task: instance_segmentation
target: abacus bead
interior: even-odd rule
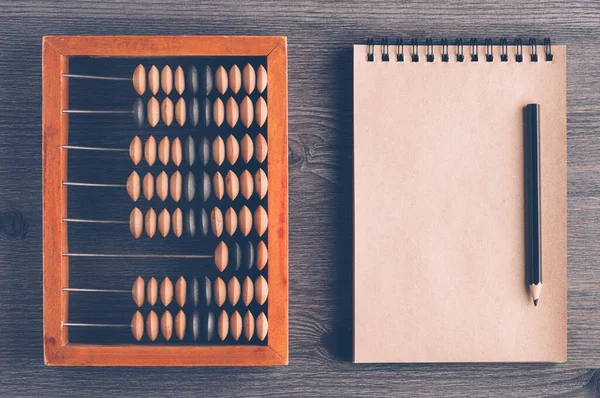
[[[266,337],[268,332],[268,321],[266,315],[262,312],[261,312],[256,319],[255,327],[256,329],[256,334],[259,340],[263,342]]]
[[[185,88],[185,81],[183,69],[179,66],[178,66],[175,71],[174,78],[174,83],[176,91],[181,95],[184,92]]]
[[[186,231],[187,235],[191,237],[195,236],[196,230],[196,223],[195,214],[194,210],[190,208],[186,211],[184,219],[184,230]]]
[[[180,97],[176,104],[175,109],[175,117],[179,125],[182,126],[185,124],[186,120],[186,103],[184,99]]]
[[[254,214],[254,225],[255,229],[258,234],[258,236],[262,236],[266,231],[268,227],[268,216],[266,211],[263,207],[259,205]]]
[[[225,144],[226,148],[226,156],[228,161],[231,165],[235,164],[239,156],[239,144],[236,138],[231,134],[230,134],[227,139]]]
[[[243,264],[244,268],[248,269],[248,270],[252,268],[254,264],[254,259],[255,255],[254,251],[254,247],[251,241],[247,240],[245,240],[242,245],[242,250]]]
[[[255,137],[254,142],[254,155],[256,160],[260,163],[261,163],[266,159],[268,151],[268,146],[267,142],[265,138],[262,134],[259,134]]]
[[[189,327],[192,333],[192,335],[193,341],[197,341],[200,335],[200,316],[198,312],[199,311],[193,311],[192,318],[191,316],[190,323],[190,327]]]
[[[155,138],[151,135],[147,140],[144,147],[144,157],[148,165],[151,166],[155,163],[157,155],[157,147]]]
[[[145,297],[145,283],[143,279],[139,276],[138,276],[134,282],[132,288],[132,297],[134,302],[138,307],[142,307]]]
[[[241,335],[242,331],[242,319],[238,311],[235,311],[231,316],[229,324],[230,324],[230,333],[233,338],[233,339],[237,341]]]
[[[173,85],[173,74],[172,70],[169,65],[167,65],[162,69],[160,78],[161,80],[161,87],[164,93],[168,95],[172,91]]]
[[[147,300],[150,306],[154,306],[156,303],[158,299],[158,284],[157,280],[153,277],[148,281],[146,292]]]
[[[203,137],[200,141],[198,147],[198,160],[203,166],[207,165],[209,161],[211,156],[210,149],[210,144],[207,138]]]
[[[134,71],[132,79],[133,83],[134,90],[140,95],[144,94],[146,90],[146,73],[144,68],[142,64],[139,64]]]
[[[184,181],[183,188],[183,194],[187,201],[190,202],[194,199],[196,191],[196,182],[194,174],[190,171],[189,170],[186,174]]]
[[[248,170],[244,170],[240,176],[239,182],[240,184],[240,190],[242,194],[243,197],[247,200],[251,197],[254,191],[254,183],[253,178],[249,172]]]
[[[163,165],[167,165],[169,161],[170,151],[170,143],[169,139],[167,136],[163,137],[159,143],[158,148],[158,157],[161,162]]]
[[[188,67],[186,78],[186,83],[189,90],[191,91],[192,95],[198,94],[197,93],[199,89],[199,83],[198,72],[195,66],[193,64]]]
[[[221,211],[218,207],[214,207],[212,211],[211,212],[211,228],[213,233],[216,237],[220,237],[222,233],[223,229],[223,216]]]
[[[267,105],[263,97],[259,97],[256,103],[255,110],[255,118],[257,123],[259,127],[262,127],[266,121],[267,117]]]
[[[149,208],[145,216],[145,223],[144,221],[146,235],[150,238],[151,238],[155,235],[157,223],[157,218],[156,213],[153,208]]]
[[[257,245],[256,250],[256,266],[259,271],[260,271],[266,266],[268,259],[268,252],[267,247],[264,241],[260,241]]]
[[[212,118],[212,106],[211,102],[209,98],[205,98],[203,101],[203,116],[204,126],[207,127],[211,124]]]
[[[134,120],[138,126],[139,127],[143,127],[143,126],[145,122],[145,107],[144,103],[141,98],[137,98],[134,102],[133,104],[132,111]]]
[[[142,189],[144,197],[148,200],[151,200],[154,194],[154,179],[151,173],[148,172],[144,177],[142,183]]]
[[[159,89],[160,85],[160,78],[159,71],[153,64],[148,73],[148,86],[153,95],[156,95]]]
[[[213,86],[213,75],[212,70],[209,65],[206,65],[203,70],[202,81],[203,88],[204,92],[207,96],[212,92]]]
[[[242,77],[241,72],[238,66],[234,64],[230,69],[229,72],[228,76],[229,80],[229,86],[233,93],[237,94],[239,91],[241,87],[242,83]]]
[[[202,236],[205,237],[208,235],[209,230],[210,226],[209,217],[205,209],[202,209],[200,213],[200,226],[201,230],[200,231]]]
[[[141,191],[140,182],[140,178],[137,172],[133,171],[129,176],[126,183],[126,189],[128,194],[133,201],[137,201],[140,195],[140,189]]]
[[[255,174],[254,179],[254,185],[255,191],[260,199],[263,199],[266,195],[268,191],[268,179],[266,174],[263,169],[259,169]]]
[[[239,229],[243,236],[248,236],[251,230],[252,226],[252,214],[248,208],[245,204],[240,210],[238,214],[238,219]]]
[[[247,276],[244,280],[242,285],[241,292],[242,301],[246,307],[250,304],[253,298],[254,294],[254,286],[252,280]]]
[[[184,144],[184,149],[183,151],[185,160],[188,165],[191,166],[194,164],[196,156],[196,151],[195,142],[192,136],[188,136]]]
[[[212,284],[209,278],[205,276],[205,277],[200,280],[199,287],[199,294],[200,302],[203,306],[208,307],[210,306],[212,299]]]
[[[138,238],[141,236],[143,227],[143,217],[142,212],[137,208],[135,208],[131,211],[129,223],[130,227],[130,231],[134,238]]]
[[[240,267],[242,262],[242,254],[241,249],[238,243],[236,242],[231,242],[229,245],[228,249],[229,253],[228,260],[229,260],[228,264],[232,269],[237,271]]]
[[[134,165],[138,165],[140,162],[142,158],[142,144],[141,139],[137,136],[136,135],[132,141],[131,141],[129,149],[129,154],[132,161]]]
[[[158,219],[158,224],[159,232],[161,233],[162,237],[166,237],[168,235],[170,228],[170,215],[167,209],[163,209],[161,213],[159,214]]]
[[[228,76],[226,70],[222,67],[224,66],[219,66],[216,71],[215,74],[215,86],[219,93],[223,94],[227,91],[228,85]]]
[[[179,238],[183,233],[183,215],[182,210],[178,208],[173,211],[172,218],[172,229],[175,236]]]
[[[255,330],[255,323],[254,318],[251,312],[247,311],[243,319],[243,325],[244,335],[249,342],[252,338],[254,334]]]
[[[217,166],[221,166],[225,158],[225,145],[222,138],[218,135],[214,140],[212,144],[212,156],[213,160]]]
[[[193,127],[195,127],[198,125],[200,117],[200,108],[198,99],[194,97],[195,98],[192,98],[190,103],[188,107],[188,117],[190,120]]]
[[[218,320],[218,324],[217,328],[218,332],[218,335],[221,341],[225,340],[228,334],[229,326],[229,318],[225,310],[223,310],[220,314]]]
[[[219,277],[218,276],[215,280],[213,290],[214,294],[214,298],[215,304],[219,307],[221,307],[225,302],[227,294],[226,287],[224,281]]]
[[[174,110],[173,103],[169,97],[165,97],[162,102],[161,105],[161,117],[163,122],[166,126],[170,126],[172,123],[174,115]]]
[[[147,113],[148,123],[149,123],[151,127],[155,127],[158,123],[160,119],[160,106],[157,99],[155,97],[151,97],[147,104]]]
[[[248,134],[246,134],[242,137],[240,148],[241,146],[241,157],[244,162],[244,163],[248,163],[251,159],[253,155],[254,149],[254,145],[251,138],[250,138]]]
[[[163,314],[161,318],[160,324],[161,328],[161,332],[166,341],[168,341],[171,339],[173,330],[173,318],[171,314],[167,309]]]
[[[219,242],[215,250],[215,266],[216,264],[218,270],[222,272],[227,268],[227,263],[229,259],[229,254],[225,242]]]
[[[257,88],[260,93],[264,92],[267,86],[267,73],[264,67],[265,66],[260,65],[257,70],[257,74],[256,83]]]
[[[158,176],[156,179],[156,193],[159,198],[163,201],[167,199],[169,187],[169,180],[167,175],[163,170]]]
[[[182,145],[180,140],[177,136],[173,141],[171,147],[171,158],[174,164],[179,167],[180,166],[183,159],[183,152]]]
[[[251,125],[254,119],[254,107],[252,102],[248,96],[245,96],[241,102],[239,107],[240,119],[243,125],[247,128]]]
[[[176,202],[180,202],[179,201],[181,197],[182,185],[182,180],[181,173],[177,170],[171,175],[169,187],[170,195],[172,199]]]
[[[189,289],[188,288],[189,301],[195,309],[198,305],[200,300],[200,287],[197,278],[193,277],[191,281]]]
[[[170,304],[173,298],[173,285],[171,281],[168,277],[165,277],[160,286],[160,296],[162,304],[166,307]]]
[[[187,283],[185,279],[181,276],[177,281],[175,287],[175,295],[177,304],[181,307],[185,305],[187,297]]]
[[[239,180],[237,176],[234,172],[230,170],[227,174],[225,178],[225,184],[226,192],[228,196],[231,200],[235,200],[239,192]]]
[[[254,91],[256,83],[256,74],[254,69],[250,64],[246,64],[242,72],[242,78],[244,90],[245,90],[247,94],[251,94]]]
[[[221,126],[224,120],[225,114],[223,101],[219,98],[218,98],[214,101],[213,106],[213,110],[212,117],[214,122],[217,127]]]
[[[228,283],[227,289],[227,293],[228,299],[231,305],[234,306],[238,303],[240,297],[241,291],[241,287],[239,282],[236,276],[232,277]]]
[[[176,316],[175,319],[175,331],[176,335],[179,340],[183,340],[184,336],[185,336],[186,322],[186,316],[183,310],[180,310]]]
[[[146,321],[146,328],[147,334],[149,338],[151,341],[155,341],[158,336],[159,332],[159,322],[157,314],[152,310],[151,310],[148,315]]]
[[[229,207],[226,212],[224,218],[225,230],[226,228],[227,233],[231,236],[234,234],[237,228],[237,213],[232,209],[234,208]]]
[[[144,329],[144,320],[142,315],[140,311],[139,310],[134,313],[134,314],[131,321],[131,329],[133,337],[138,341],[143,337]]]
[[[266,301],[268,297],[268,284],[265,278],[260,274],[254,282],[254,293],[256,302],[260,305],[263,305]]]
[[[205,337],[206,341],[210,342],[214,337],[215,329],[215,323],[216,323],[214,314],[212,312],[208,312],[205,317],[205,320],[203,328],[203,334]]]
[[[201,199],[205,202],[209,199],[211,191],[211,183],[209,175],[204,170],[202,174],[201,189]]]
[[[233,128],[237,123],[239,119],[239,107],[237,103],[233,97],[230,97],[227,101],[225,109],[226,117],[227,122],[229,126]]]
[[[215,197],[220,200],[223,198],[224,192],[224,181],[222,176],[218,171],[214,173],[213,180],[213,186]]]

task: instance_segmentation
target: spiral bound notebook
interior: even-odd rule
[[[532,42],[449,42],[416,44],[414,40],[407,45],[383,44],[354,45],[354,362],[561,362],[567,359],[566,175],[566,47]],[[525,275],[523,108],[529,103],[540,103],[541,143],[541,233],[543,288],[538,307],[533,306]]]

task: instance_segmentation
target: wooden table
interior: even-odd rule
[[[25,239],[0,238],[0,302],[4,313],[0,322],[0,385],[4,394],[37,395],[201,395],[212,394],[241,395],[323,395],[486,395],[600,395],[600,339],[600,288],[598,270],[600,219],[600,189],[596,181],[600,175],[600,4],[597,0],[516,2],[449,0],[438,4],[341,2],[297,1],[239,4],[234,2],[152,1],[136,4],[114,0],[105,2],[81,0],[71,5],[34,0],[20,2],[0,1],[0,212],[20,211],[29,226]],[[290,280],[290,366],[277,368],[45,368],[42,353],[41,210],[41,36],[51,34],[76,35],[177,34],[287,35],[289,47]],[[569,362],[561,365],[517,364],[453,365],[355,365],[350,363],[352,332],[352,44],[362,42],[370,35],[414,37],[551,37],[555,43],[568,44],[568,194]]]

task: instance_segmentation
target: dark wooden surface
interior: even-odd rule
[[[254,395],[415,395],[545,395],[600,396],[600,323],[599,245],[600,189],[597,183],[600,172],[600,6],[597,0],[523,2],[450,0],[442,3],[341,2],[297,1],[253,3],[174,1],[80,1],[69,3],[41,1],[0,2],[0,212],[17,211],[22,213],[29,227],[25,239],[0,238],[0,339],[0,384],[3,395]],[[45,368],[42,353],[41,222],[41,36],[52,34],[256,34],[289,36],[290,264],[290,366],[283,368],[124,368]],[[515,364],[457,365],[353,365],[351,359],[352,131],[352,75],[351,44],[363,41],[368,35],[455,37],[552,37],[555,42],[568,45],[568,189],[569,362],[561,365]]]

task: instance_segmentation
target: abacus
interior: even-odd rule
[[[47,365],[150,366],[207,366],[284,365],[288,363],[287,41],[285,37],[121,36],[53,36],[43,38],[43,238],[44,358]]]

